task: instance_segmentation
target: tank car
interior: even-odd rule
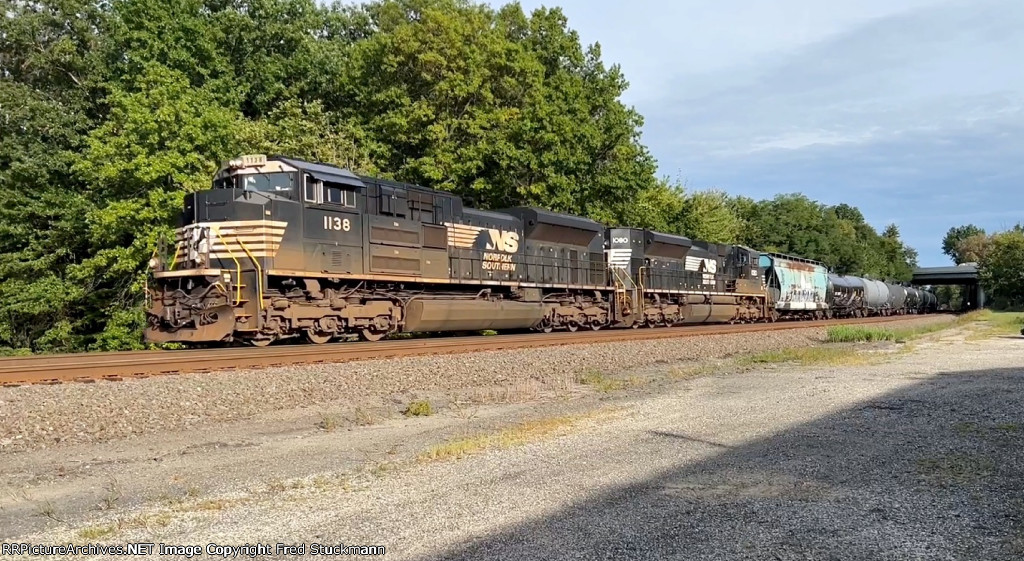
[[[864,313],[864,285],[861,279],[857,277],[829,274],[828,277],[831,288],[832,297],[829,302],[833,317],[861,317]]]
[[[889,293],[889,313],[894,314],[901,315],[906,313],[905,306],[906,308],[907,294],[906,288],[900,285],[886,283]]]

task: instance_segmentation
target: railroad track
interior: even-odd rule
[[[284,345],[261,348],[243,347],[165,351],[136,351],[29,356],[0,359],[0,386],[15,386],[33,384],[53,384],[75,381],[79,382],[112,381],[169,374],[331,362],[340,362],[432,354],[455,353],[575,344],[601,343],[641,339],[649,340],[830,326],[845,324],[864,324],[898,322],[923,316],[901,316],[835,320],[781,322],[771,324],[704,325],[651,329],[620,329],[599,331],[515,334],[490,336],[448,337],[391,340],[378,342],[345,342],[322,345]]]

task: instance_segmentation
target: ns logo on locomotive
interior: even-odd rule
[[[831,275],[823,264],[786,255],[766,254],[738,245],[714,244],[642,229],[606,226],[585,218],[525,206],[492,211],[469,208],[452,193],[359,175],[335,166],[276,156],[251,155],[228,161],[216,172],[211,189],[187,195],[174,242],[162,244],[151,260],[145,338],[152,342],[208,343],[242,341],[261,346],[286,338],[303,337],[316,344],[354,335],[375,341],[397,332],[501,330],[534,329],[539,331],[666,326],[697,323],[775,321],[781,318],[849,317],[930,312],[937,306],[930,292],[869,279]]]

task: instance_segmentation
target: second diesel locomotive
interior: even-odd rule
[[[153,277],[148,291],[146,341],[199,343],[245,341],[258,346],[300,335],[317,344],[353,334],[372,341],[399,332],[536,329],[543,331],[767,320],[789,317],[831,317],[834,294],[842,294],[842,310],[863,309],[871,294],[863,278],[858,290],[830,279],[824,265],[806,260],[634,228],[608,228],[589,219],[525,207],[491,211],[468,208],[452,193],[358,175],[337,167],[283,157],[245,156],[222,165],[210,189],[188,195],[173,247],[158,249],[150,263]],[[897,310],[890,301],[874,313]],[[898,311],[920,311],[902,302]]]

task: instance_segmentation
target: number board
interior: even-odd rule
[[[304,237],[308,239],[327,240],[338,242],[339,244],[357,246],[362,245],[362,217],[359,213],[336,212],[323,209],[312,209],[306,208],[304,214]]]

